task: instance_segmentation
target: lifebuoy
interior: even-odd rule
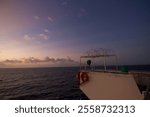
[[[89,79],[89,77],[87,73],[85,72],[79,72],[78,75],[78,77],[80,85],[84,83],[85,81],[86,83]]]

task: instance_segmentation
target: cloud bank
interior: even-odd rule
[[[72,63],[78,63],[69,57],[65,58],[54,58],[46,57],[43,59],[41,59],[33,57],[29,57],[29,58],[14,59],[7,59],[1,62],[0,63],[3,64],[14,64],[29,63],[49,63],[47,62],[56,63],[69,63],[67,62]]]

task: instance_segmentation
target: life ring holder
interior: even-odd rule
[[[89,81],[89,77],[87,73],[88,72],[79,72],[78,75],[78,77],[80,85],[88,81]]]

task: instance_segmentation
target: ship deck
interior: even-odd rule
[[[131,85],[129,84],[130,81],[133,82],[133,81],[137,83],[134,84],[136,84],[139,89],[139,90],[142,96],[143,95],[144,95],[144,99],[150,99],[150,72],[146,72],[142,71],[143,72],[135,71],[130,71],[126,73],[120,72],[121,71],[111,70],[106,71],[102,70],[81,70],[81,72],[85,72],[89,74],[91,78],[92,77],[94,77],[90,75],[93,74],[95,75],[96,73],[98,77],[98,74],[106,78],[108,80],[103,83],[109,84],[107,83],[111,81],[112,82],[113,82],[112,85],[118,84],[116,82],[120,81],[118,79],[118,81],[116,80],[117,78],[115,79],[116,76],[118,77],[118,76],[120,77],[121,75],[121,78],[125,78],[134,79],[126,82],[128,82],[128,83],[125,84],[128,85],[132,86],[130,87],[132,87],[133,83]],[[92,89],[88,88],[88,87],[92,87],[90,85],[93,85],[94,88],[94,84],[92,84],[94,82],[93,80],[93,79],[94,78],[89,79],[92,81],[91,84],[90,83],[89,84],[88,82],[86,87],[86,84],[79,87],[83,90],[84,93],[84,91],[88,94],[87,92],[89,92],[87,91]],[[101,81],[96,79],[94,79],[94,80],[98,80],[96,82],[101,82],[105,80],[101,77],[102,79]],[[109,74],[107,75],[111,77],[109,80],[104,74]],[[126,91],[128,90],[123,90],[127,92],[130,90]],[[108,85],[107,88],[109,87]],[[101,88],[103,87],[98,87]],[[113,81],[115,80],[115,82]],[[102,85],[101,83],[100,85]],[[113,77],[113,80],[112,79]],[[121,85],[120,86],[121,88]],[[87,88],[84,88],[85,87]]]

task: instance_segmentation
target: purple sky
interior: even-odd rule
[[[118,56],[119,60],[119,64],[150,64],[150,55],[148,51],[150,50],[150,0],[0,0],[0,67],[35,67],[40,66],[67,66],[78,65],[79,57],[86,51],[93,48],[106,48],[114,50]]]

